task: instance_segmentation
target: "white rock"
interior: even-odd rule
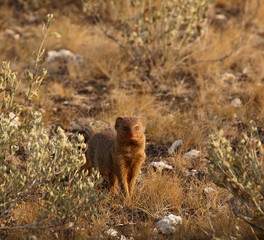
[[[13,30],[11,29],[6,29],[5,31],[6,35],[8,35],[12,37],[17,40],[20,38],[20,35]]]
[[[246,75],[247,75],[252,72],[249,68],[245,67],[247,68],[244,68],[242,73]]]
[[[150,165],[157,169],[159,171],[165,170],[163,169],[169,170],[173,169],[173,167],[161,161],[159,162],[151,162],[151,163]]]
[[[206,194],[210,193],[215,192],[215,189],[211,187],[206,187],[205,189],[204,187],[204,191]]]
[[[192,169],[189,173],[190,176],[196,176],[198,173],[199,172],[195,169]]]
[[[162,219],[156,223],[155,227],[159,229],[159,231],[163,234],[171,234],[175,232],[176,230],[176,226],[180,224],[182,224],[182,218],[180,216],[176,216],[172,214],[170,214]]]
[[[30,235],[28,238],[28,240],[37,240],[38,238],[34,235]]]
[[[181,140],[176,140],[170,147],[168,150],[169,155],[171,155],[175,150],[177,148],[183,145],[183,141]]]
[[[122,240],[134,240],[134,238],[132,237],[126,237],[122,235],[121,235],[119,239]]]
[[[74,226],[74,222],[69,222],[68,225],[69,228],[72,228]]]
[[[6,29],[5,32],[7,35],[14,35],[15,33],[15,31],[11,29]]]
[[[115,229],[111,228],[110,229],[106,231],[106,234],[112,237],[117,237],[118,235],[118,233]]]
[[[83,57],[81,55],[75,54],[70,51],[65,49],[62,49],[58,51],[52,51],[54,50],[48,51],[47,56],[47,63],[49,63],[61,58],[61,59],[65,59],[69,62],[71,62],[75,64],[78,64],[83,62]]]
[[[222,73],[221,81],[225,82],[226,81],[235,81],[237,78],[234,74],[230,73],[224,73],[223,75]]]
[[[197,158],[201,155],[200,151],[194,149],[184,154],[183,157],[184,158],[186,159]]]
[[[215,14],[215,19],[220,20],[222,21],[227,20],[226,16],[222,14],[217,14],[216,16]]]
[[[159,232],[157,228],[154,228],[153,231],[154,234],[158,234]]]
[[[230,103],[230,106],[236,107],[236,108],[241,106],[242,104],[241,100],[238,98],[233,99]]]

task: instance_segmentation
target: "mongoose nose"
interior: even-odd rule
[[[134,132],[131,131],[130,134],[132,138],[134,136]]]

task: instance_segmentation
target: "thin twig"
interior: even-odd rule
[[[221,62],[225,60],[231,56],[234,52],[234,49],[232,49],[229,53],[219,58],[213,59],[201,60],[196,62],[195,64],[210,62]]]
[[[98,15],[96,19],[95,17],[95,21],[97,22],[97,25],[103,34],[107,37],[113,41],[119,46],[129,55],[132,60],[135,60],[135,58],[123,44],[114,37],[107,32],[103,26],[102,26],[100,17]],[[99,17],[99,21],[98,19]]]
[[[232,199],[231,203],[233,208],[233,212],[237,217],[241,219],[247,223],[251,226],[260,230],[264,231],[264,228],[255,224],[251,222],[245,218],[240,215],[242,215],[249,218],[253,218],[248,216],[247,215],[240,211],[234,202],[234,199]]]

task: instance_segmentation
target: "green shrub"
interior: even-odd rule
[[[31,228],[43,228],[50,229],[74,227],[78,224],[78,219],[96,211],[96,203],[101,199],[103,195],[98,196],[95,191],[95,187],[103,180],[97,171],[93,172],[92,178],[88,178],[86,173],[79,173],[79,169],[85,163],[85,154],[86,146],[83,135],[79,135],[69,140],[62,129],[58,128],[51,136],[48,135],[41,122],[41,114],[38,112],[32,112],[23,119],[19,119],[19,117],[29,101],[37,95],[37,91],[46,75],[45,69],[40,69],[44,53],[43,44],[45,39],[49,36],[54,36],[59,37],[59,34],[49,32],[49,28],[53,20],[53,15],[48,15],[46,23],[43,24],[43,40],[39,49],[34,55],[36,63],[34,74],[27,70],[25,73],[25,79],[28,83],[28,87],[23,104],[18,104],[14,102],[14,98],[19,82],[15,73],[11,71],[9,63],[3,61],[0,76],[0,96],[2,101],[0,107],[1,111],[0,120],[0,219],[2,219],[5,225],[0,228],[4,229]],[[13,214],[15,209],[20,206],[27,201],[37,208],[38,212],[35,217],[35,221],[22,226],[10,226],[9,217]]]
[[[158,1],[146,0],[130,0],[121,7],[119,1],[113,1],[107,5],[115,15],[115,24],[122,33],[120,38],[111,35],[104,27],[102,23],[102,11],[107,1],[103,1],[83,0],[83,10],[91,12],[93,11],[100,27],[106,35],[117,42],[129,55],[138,64],[148,64],[150,69],[152,65],[163,64],[168,60],[168,54],[173,49],[181,50],[188,43],[196,38],[200,33],[199,25],[207,19],[206,13],[210,5],[214,0],[162,0]]]
[[[232,147],[230,141],[225,138],[222,130],[217,134],[211,136],[211,143],[207,146],[209,160],[208,165],[208,169],[210,176],[214,182],[217,185],[228,190],[234,197],[232,203],[236,214],[254,226],[257,226],[255,223],[256,219],[262,218],[264,215],[264,158],[263,147],[257,132],[257,127],[250,127],[248,133],[249,134],[243,134],[242,140],[237,144],[236,148]],[[260,229],[264,230],[264,226],[258,226]]]

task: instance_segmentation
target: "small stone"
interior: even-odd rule
[[[38,238],[34,235],[30,235],[28,238],[28,240],[37,240]]]
[[[187,159],[196,158],[200,157],[201,154],[200,151],[194,149],[188,152],[183,155],[183,158]]]
[[[75,54],[70,51],[65,49],[62,49],[58,51],[54,51],[52,50],[47,53],[47,63],[53,62],[54,61],[58,59],[66,59],[68,63],[69,62],[76,64],[79,64],[83,62],[83,57],[81,55]]]
[[[161,162],[151,162],[151,163],[150,165],[154,167],[157,171],[161,171],[165,169],[165,170],[169,170],[173,169],[173,167],[169,165],[164,162],[160,161]]]
[[[169,155],[171,155],[175,150],[177,148],[181,146],[183,146],[183,141],[181,140],[176,140],[170,147],[168,151]]]
[[[64,105],[66,106],[70,104],[69,103],[68,101],[64,101],[63,104]]]
[[[90,93],[94,92],[94,86],[87,86],[86,89],[88,93]]]
[[[211,187],[208,187],[204,188],[204,193],[208,194],[209,193],[215,192],[215,189]]]
[[[16,40],[19,40],[20,36],[20,35],[13,30],[11,29],[6,29],[5,32],[5,34],[12,37]]]
[[[74,226],[74,222],[69,222],[68,224],[68,228],[72,228]]]
[[[171,234],[175,232],[176,230],[176,226],[180,224],[182,224],[182,217],[180,216],[176,216],[172,214],[170,214],[162,219],[156,223],[155,227],[159,229],[159,231],[163,234]]]
[[[46,110],[42,108],[39,109],[39,110],[42,114],[47,112],[46,111]]]
[[[215,14],[215,19],[222,21],[223,21],[227,20],[226,16],[222,14],[217,14],[216,16]]]
[[[14,37],[15,33],[16,34],[14,30],[10,29],[6,29],[5,32],[5,34],[10,36]]]
[[[230,73],[224,73],[221,78],[221,81],[225,82],[228,81],[232,81],[232,82],[236,80],[237,78],[234,74]]]
[[[245,75],[249,75],[247,74],[251,73],[250,69],[246,67],[247,68],[244,68],[242,73]]]
[[[191,176],[195,176],[198,175],[198,171],[195,169],[191,169],[190,174]]]
[[[122,240],[134,240],[134,238],[132,237],[126,237],[122,235],[121,235],[119,239]]]
[[[111,228],[110,229],[106,231],[106,234],[112,237],[117,237],[118,235],[118,233],[115,229]]]
[[[19,40],[20,39],[20,35],[18,34],[16,34],[13,36],[15,40]]]
[[[195,169],[190,169],[192,170],[188,170],[184,171],[186,177],[191,177],[189,176],[195,177],[199,174],[197,170]]]
[[[239,107],[242,105],[242,101],[238,98],[233,99],[230,103],[230,106],[238,108]]]

